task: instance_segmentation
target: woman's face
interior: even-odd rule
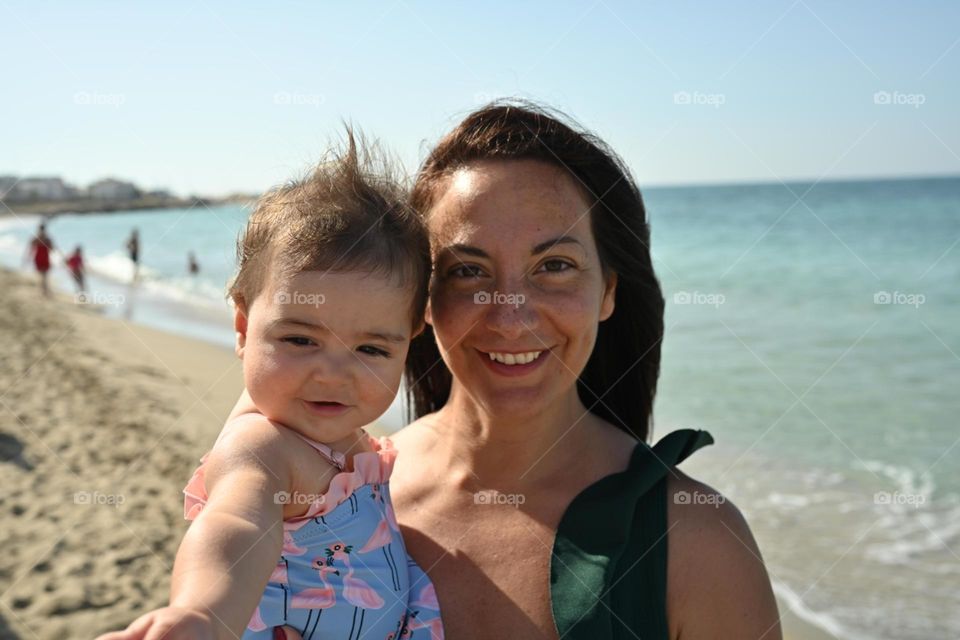
[[[453,393],[465,392],[465,399],[480,404],[485,413],[514,418],[537,413],[576,398],[575,382],[591,355],[600,322],[612,315],[616,275],[604,276],[592,231],[588,203],[574,178],[556,166],[535,160],[476,161],[455,173],[440,186],[441,192],[428,217],[436,272],[426,317],[433,327],[443,359],[455,378]]]

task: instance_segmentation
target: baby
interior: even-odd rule
[[[429,242],[419,217],[407,206],[404,190],[348,133],[346,149],[303,179],[274,189],[261,199],[238,245],[239,270],[229,292],[235,303],[236,350],[243,363],[245,387],[258,411],[232,416],[185,488],[185,517],[193,521],[180,546],[173,571],[170,604],[136,619],[125,631],[102,635],[102,640],[205,638],[273,639],[274,627],[295,627],[304,638],[386,638],[443,637],[437,598],[429,579],[407,554],[391,504],[388,483],[396,454],[388,438],[370,438],[362,429],[386,411],[398,391],[410,340],[422,330],[430,270]]]

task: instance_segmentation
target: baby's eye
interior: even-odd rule
[[[461,264],[453,268],[449,271],[449,275],[458,278],[477,278],[482,276],[482,270],[476,265]]]
[[[391,354],[387,351],[371,345],[361,345],[357,350],[368,355],[387,358],[391,357]]]
[[[299,347],[306,346],[310,346],[315,344],[312,339],[302,336],[288,336],[281,339],[281,341],[292,344]]]

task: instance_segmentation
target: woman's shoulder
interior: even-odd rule
[[[716,634],[721,623],[724,638],[767,634],[763,637],[779,638],[778,614],[768,575],[759,549],[748,524],[740,510],[731,500],[713,487],[690,476],[674,467],[666,478],[666,491],[668,544],[668,616],[672,637]]]
[[[422,453],[429,449],[437,440],[434,424],[435,420],[433,413],[419,418],[408,424],[399,430],[390,434],[389,438],[395,449],[403,455],[403,451]],[[405,455],[413,455],[412,452]]]

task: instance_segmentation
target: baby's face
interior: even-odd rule
[[[384,276],[362,272],[335,272],[307,271],[285,279],[271,276],[245,313],[237,310],[237,352],[243,360],[245,386],[258,410],[267,417],[285,425],[314,440],[330,444],[347,443],[357,429],[373,422],[389,407],[398,390],[410,341],[414,334],[411,325],[412,290]]]

